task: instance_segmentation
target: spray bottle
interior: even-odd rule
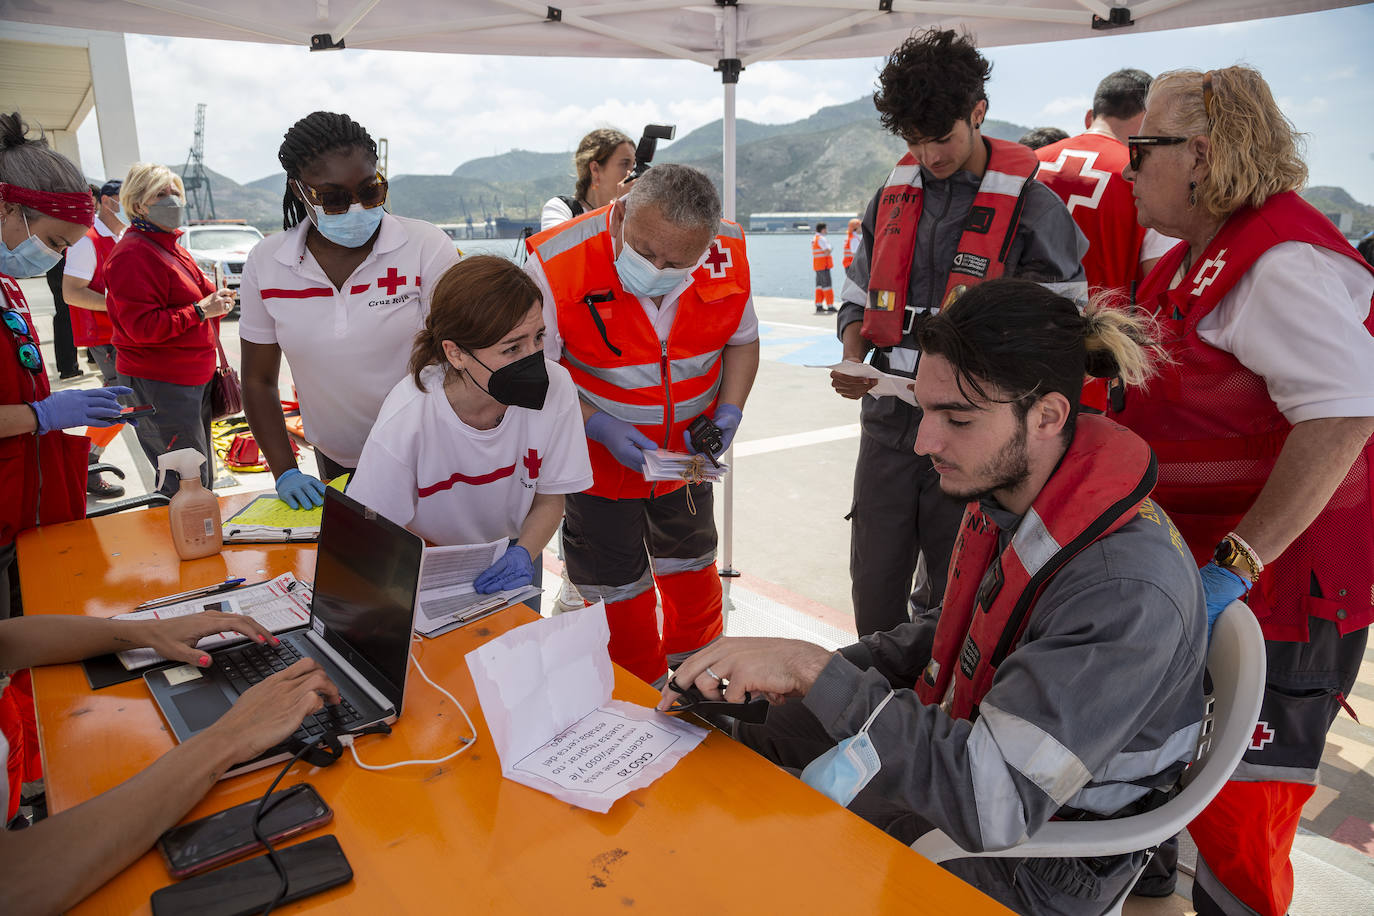
[[[169,508],[172,540],[178,555],[184,560],[200,558],[220,553],[222,546],[221,513],[218,499],[201,484],[200,469],[206,458],[194,448],[184,448],[161,455],[158,459],[157,485],[160,489],[167,469],[175,471],[180,475],[180,490],[172,497]]]

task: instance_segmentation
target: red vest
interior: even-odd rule
[[[941,308],[947,307],[971,285],[1002,276],[1021,215],[1025,193],[1040,164],[1033,151],[1016,143],[984,137],[989,147],[989,161],[952,263]],[[867,303],[861,333],[876,347],[896,346],[902,340],[909,281],[921,213],[923,193],[921,170],[910,152],[897,163],[880,195],[874,238]]]
[[[1077,553],[1125,525],[1140,511],[1156,480],[1155,461],[1144,441],[1124,428],[1100,416],[1080,415],[1070,447],[1020,523],[1007,547],[998,554],[999,530],[976,502],[968,504],[951,559],[948,581],[934,639],[932,658],[913,689],[924,704],[940,703],[953,718],[973,719],[1003,660],[1014,650],[1029,622],[1035,602],[1053,576]]]
[[[1215,546],[1246,514],[1269,477],[1291,427],[1270,398],[1264,380],[1233,356],[1202,341],[1195,330],[1199,321],[1210,312],[1262,254],[1283,241],[1301,241],[1345,255],[1369,269],[1330,222],[1294,192],[1275,194],[1261,208],[1243,208],[1231,216],[1202,254],[1196,267],[1172,290],[1167,289],[1189,246],[1184,242],[1166,254],[1142,286],[1137,301],[1163,323],[1174,360],[1144,393],[1132,393],[1117,418],[1147,440],[1160,460],[1160,483],[1155,495],[1181,531],[1200,566],[1211,559]],[[1374,444],[1368,443],[1325,508],[1281,556],[1270,561],[1247,600],[1268,639],[1306,642],[1310,615],[1334,621],[1344,634],[1374,623]],[[1311,597],[1314,578],[1324,597]],[[1373,312],[1364,324],[1374,334]]]
[[[84,518],[89,439],[53,430],[41,436],[25,434],[0,438],[0,546],[11,544],[21,531],[37,526]],[[0,323],[0,404],[30,403],[44,399],[51,393],[44,367],[34,374],[18,362],[18,342],[14,334]],[[0,273],[0,291],[7,306],[22,314],[33,328],[33,319],[17,281]]]
[[[811,245],[812,249],[813,263],[813,271],[828,270],[833,269],[833,261],[831,252],[823,248],[821,244],[822,236],[817,232],[813,237]]]
[[[111,344],[113,328],[106,312],[94,311],[77,306],[70,306],[70,311],[74,342],[77,347],[102,346]],[[92,226],[85,235],[93,242],[95,250],[95,268],[89,283],[90,291],[105,294],[105,263],[118,240],[101,234]]]
[[[614,247],[608,226],[610,207],[604,207],[535,235],[526,242],[530,255],[539,258],[554,298],[563,350],[560,362],[568,369],[583,401],[634,426],[668,451],[684,451],[683,433],[694,418],[714,410],[720,384],[722,351],[739,326],[750,291],[744,236],[738,225],[723,220],[703,262],[678,300],[675,318],[667,340],[662,343],[637,297],[624,291],[614,266]],[[595,482],[586,493],[607,498],[640,498],[672,491],[683,484],[670,482],[651,484],[640,475],[621,465],[600,442],[588,441]]]

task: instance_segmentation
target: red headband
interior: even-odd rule
[[[94,222],[96,210],[94,200],[89,191],[71,192],[50,192],[31,189],[0,182],[0,199],[25,206],[44,214],[68,222],[77,223],[90,227]]]

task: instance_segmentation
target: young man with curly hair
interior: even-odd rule
[[[837,325],[846,361],[862,362],[872,350],[872,364],[885,372],[914,378],[920,356],[916,338],[926,321],[973,285],[1002,275],[1034,280],[1074,300],[1087,295],[1081,259],[1087,245],[1060,198],[1033,178],[1038,163],[1033,151],[1017,144],[983,137],[980,130],[989,108],[984,88],[992,68],[968,35],[932,29],[909,37],[886,61],[873,99],[884,128],[905,140],[908,150],[865,210],[860,248],[847,273]],[[930,458],[913,452],[922,410],[899,398],[863,398],[860,447],[855,474],[850,563],[855,620],[860,636],[892,629],[940,600],[964,504],[941,493]],[[832,371],[832,386],[843,397],[860,400],[874,382]],[[928,581],[911,593],[918,555],[923,554]]]

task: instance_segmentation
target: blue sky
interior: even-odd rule
[[[297,47],[131,35],[126,40],[143,158],[178,165],[186,160],[197,102],[208,102],[206,159],[209,167],[242,182],[274,174],[281,134],[295,119],[317,108],[346,111],[376,135],[389,138],[392,173],[447,173],[468,159],[518,148],[549,152],[569,150],[591,127],[611,125],[636,136],[645,122],[677,123],[680,135],[722,116],[719,77],[700,65],[675,61],[510,58],[364,51],[312,55]],[[1157,73],[1175,67],[1213,68],[1242,62],[1260,68],[1290,119],[1307,135],[1311,184],[1343,186],[1359,200],[1374,204],[1374,5],[1196,29],[986,49],[994,63],[989,116],[1032,126],[1055,125],[1077,133],[1097,80],[1112,70],[1129,65]],[[770,123],[791,121],[871,92],[881,59],[761,63],[742,74],[737,97],[738,117]],[[94,117],[79,132],[87,172],[101,174]]]

